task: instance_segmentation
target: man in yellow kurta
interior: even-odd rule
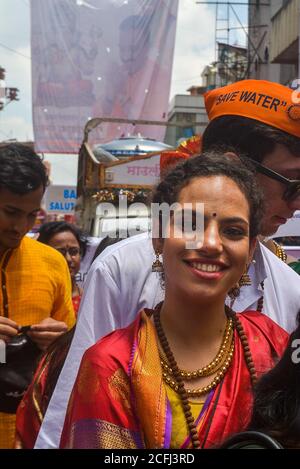
[[[20,327],[29,325],[33,326],[28,334],[40,349],[45,350],[60,335],[73,325],[75,321],[71,298],[71,284],[69,272],[66,261],[61,254],[51,248],[24,236],[32,227],[35,221],[47,183],[47,177],[44,165],[38,155],[27,147],[17,144],[11,144],[0,148],[0,330],[0,340],[7,342],[19,332]],[[15,422],[15,414],[0,412],[0,448],[11,448],[14,442]]]

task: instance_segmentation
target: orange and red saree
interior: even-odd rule
[[[85,353],[70,400],[61,440],[61,448],[104,448],[108,449],[153,448],[170,448],[172,415],[162,375],[154,326],[146,313],[142,312],[134,322],[126,328],[114,332],[105,337]],[[204,449],[219,444],[230,435],[246,428],[250,418],[252,399],[250,376],[245,361],[241,343],[235,330],[235,349],[233,361],[223,380],[208,397],[197,420],[200,441]],[[275,356],[280,356],[287,344],[288,334],[267,317],[258,312],[246,312],[239,315],[248,339],[254,363],[259,375],[273,367]],[[182,443],[181,448],[191,447],[188,436]]]
[[[16,430],[14,447],[17,449],[33,449],[45,414],[61,370],[63,366],[74,334],[75,328],[73,328],[58,338],[50,347],[40,361],[32,381],[19,405],[16,415]]]

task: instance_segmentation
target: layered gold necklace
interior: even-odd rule
[[[208,365],[193,371],[187,371],[179,368],[179,372],[182,379],[186,381],[191,381],[198,378],[210,376],[214,374],[216,375],[209,384],[200,388],[194,389],[185,389],[189,397],[198,397],[209,392],[211,390],[217,386],[224,376],[232,360],[234,352],[234,327],[232,318],[228,318],[220,347],[215,357]],[[178,383],[174,375],[174,371],[164,353],[161,349],[159,351],[164,381],[173,389],[177,392],[178,390]]]

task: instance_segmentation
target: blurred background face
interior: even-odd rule
[[[4,188],[0,189],[0,253],[1,253],[10,248],[17,248],[25,235],[34,225],[37,214],[39,210],[44,190],[42,186],[40,188],[22,195],[16,194]]]
[[[48,243],[48,245],[59,251],[65,258],[68,264],[69,269],[72,280],[74,280],[75,276],[78,272],[80,267],[80,258],[81,260],[80,247],[79,242],[72,232],[68,231],[65,231],[58,233],[51,237]]]
[[[119,54],[123,65],[127,71],[127,72],[131,74],[135,73],[143,67],[147,58],[148,54],[148,50],[150,46],[150,35],[148,31],[144,31],[141,29],[128,26],[125,28],[120,29],[119,46]]]
[[[296,210],[300,210],[300,196],[292,201],[283,200],[283,194],[286,188],[285,185],[264,175],[258,173],[257,177],[264,192],[265,202],[265,214],[263,219],[262,234],[266,236],[270,236],[276,232],[280,225],[284,224],[290,218],[291,218]],[[300,156],[294,156],[284,145],[277,145],[276,149],[270,154],[265,156],[262,162],[262,164],[269,168],[290,179],[300,179]]]
[[[188,299],[195,298],[210,299],[225,298],[226,294],[238,281],[246,269],[249,258],[250,243],[249,238],[249,205],[244,195],[234,181],[224,176],[194,178],[180,193],[179,204],[192,203],[193,207],[200,202],[204,202],[204,236],[202,244],[198,243],[195,249],[186,249],[186,238],[175,238],[177,228],[171,219],[170,237],[163,240],[163,260],[165,275],[166,294],[172,293]],[[196,216],[193,211],[192,216]]]

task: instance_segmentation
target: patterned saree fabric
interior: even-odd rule
[[[172,407],[169,401],[162,375],[156,335],[150,316],[151,310],[144,310],[131,325],[124,329],[118,330],[105,337],[85,353],[70,400],[61,441],[61,448],[104,448],[108,449],[145,448],[171,448],[172,418]],[[241,343],[235,330],[235,351],[233,361],[223,380],[206,401],[197,422],[201,446],[206,448],[219,444],[230,435],[246,428],[250,417],[252,400],[250,376],[245,361]],[[243,313],[239,315],[247,336],[255,365],[259,375],[265,372],[273,366],[274,357],[281,356],[288,340],[288,334],[267,317],[253,311]],[[179,447],[191,447],[190,441],[186,434]]]
[[[41,359],[31,383],[18,407],[16,417],[16,427],[15,448],[20,449],[33,449],[37,437],[56,383],[61,370],[64,364],[74,332],[74,327],[52,345]]]
[[[32,382],[19,405],[16,416],[16,422],[15,447],[17,449],[33,449],[43,418],[45,411],[44,400],[44,390],[47,377],[48,365],[50,357],[46,355],[41,359]]]

